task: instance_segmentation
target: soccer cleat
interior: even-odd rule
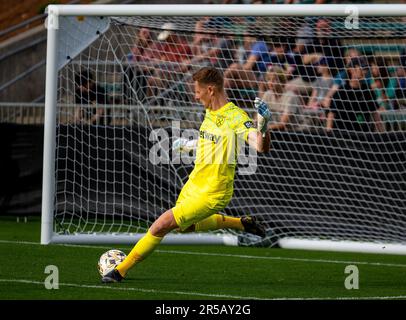
[[[266,235],[266,230],[264,226],[256,221],[255,217],[247,216],[241,218],[241,222],[244,228],[244,231],[250,233],[257,235],[261,237],[265,237]]]
[[[114,269],[113,270],[109,272],[104,276],[103,276],[101,281],[104,283],[111,283],[120,282],[123,278],[119,272],[118,270]]]

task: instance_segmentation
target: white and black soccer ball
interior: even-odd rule
[[[99,260],[98,264],[98,268],[99,272],[102,277],[112,270],[118,265],[126,258],[126,254],[123,252],[119,250],[115,249],[112,249],[102,254]]]

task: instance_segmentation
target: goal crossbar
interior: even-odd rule
[[[402,16],[406,15],[406,9],[405,5],[397,4],[336,4],[314,5],[310,4],[296,5],[295,6],[282,4],[278,5],[248,5],[242,4],[238,5],[204,4],[182,4],[181,11],[178,5],[161,5],[48,5],[48,15],[53,14],[67,16],[78,16],[82,15],[89,16],[157,16],[161,15],[170,16],[246,16],[250,15],[257,16],[287,16],[291,15],[298,16],[344,16],[348,15],[351,8],[356,9],[360,16]]]

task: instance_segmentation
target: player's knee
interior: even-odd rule
[[[162,237],[164,236],[171,231],[168,227],[162,224],[153,224],[150,228],[149,230],[152,235],[158,237]]]
[[[150,230],[151,234],[155,236],[162,237],[164,236],[171,231],[177,228],[178,227],[176,222],[171,212],[166,212],[161,216],[151,225]]]

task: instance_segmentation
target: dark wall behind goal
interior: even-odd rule
[[[291,232],[311,236],[321,230],[323,234],[337,234],[332,226],[340,227],[355,217],[365,217],[365,221],[381,221],[380,228],[385,229],[389,239],[392,233],[406,235],[406,177],[404,165],[406,161],[406,142],[402,131],[379,134],[352,133],[329,135],[323,133],[273,132],[272,152],[258,157],[258,170],[269,170],[253,175],[236,175],[234,198],[226,209],[226,213],[240,215],[248,212],[237,212],[238,208],[251,208],[251,213],[268,220],[279,221],[277,226],[286,236]],[[103,168],[100,163],[109,165],[112,176],[106,177],[115,184],[102,182],[97,186],[93,186],[91,190],[98,190],[100,194],[93,194],[100,200],[100,195],[106,191],[124,202],[131,198],[148,198],[148,195],[132,194],[131,190],[120,186],[132,185],[136,181],[144,181],[152,185],[144,189],[151,191],[158,185],[155,196],[167,199],[168,205],[171,199],[176,200],[181,185],[173,187],[173,174],[158,176],[150,174],[157,169],[135,163],[130,152],[100,152],[97,156],[97,164],[90,148],[79,148],[81,144],[88,144],[89,136],[79,134],[81,130],[94,133],[103,131],[103,135],[92,135],[92,145],[104,146],[105,150],[114,150],[121,141],[140,141],[134,136],[134,131],[149,137],[149,129],[143,128],[124,130],[120,127],[95,127],[88,128],[62,125],[58,128],[60,136],[67,136],[67,130],[74,139],[59,139],[58,164],[58,178],[67,177],[60,197],[65,197],[73,173],[81,173],[85,181],[99,181],[102,177],[96,168]],[[0,124],[0,215],[39,215],[41,210],[43,149],[43,126],[30,125]],[[266,201],[262,201],[260,206],[256,205],[258,196],[254,186],[272,177],[266,184],[269,188]],[[346,227],[342,234],[362,233],[358,223],[357,230]],[[80,162],[95,163],[90,170],[82,171]],[[182,176],[182,180],[186,181],[189,168],[177,168]],[[148,203],[146,208],[132,208],[140,211],[159,210]],[[89,193],[76,190],[75,194],[86,197]],[[70,205],[62,205],[58,210],[70,210]],[[386,224],[397,216],[397,225]],[[320,218],[332,221],[328,224],[320,223]],[[98,203],[93,199],[78,199],[92,203]],[[76,153],[65,157],[64,150]],[[122,208],[131,208],[131,204],[123,203]],[[85,183],[74,188],[87,188]],[[101,136],[113,137],[117,139],[106,139]],[[132,178],[131,173],[142,176]],[[364,223],[362,228],[368,228],[368,223]],[[158,195],[164,191],[171,194]],[[133,187],[140,192],[139,186]],[[97,212],[98,208],[89,208]],[[370,230],[371,236],[376,231]],[[327,231],[326,226],[333,229]]]

